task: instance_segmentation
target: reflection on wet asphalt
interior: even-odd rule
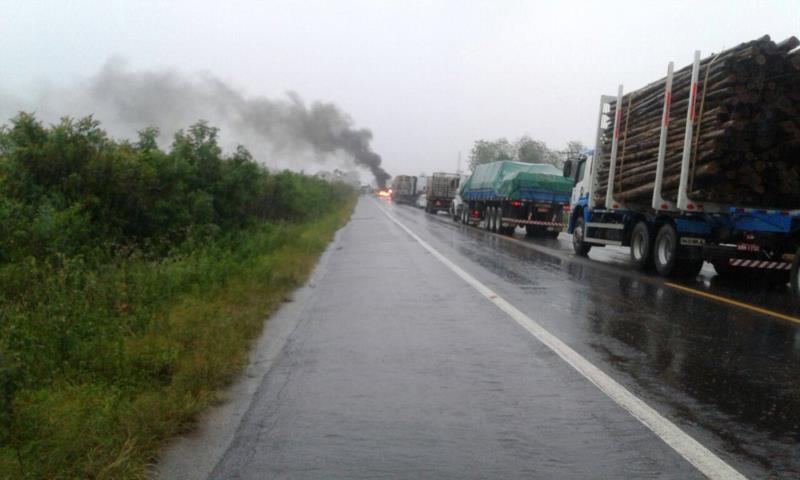
[[[513,242],[409,207],[381,204],[363,197],[350,223],[342,230],[324,276],[317,284],[302,319],[273,368],[266,374],[231,444],[211,478],[697,478],[702,476],[657,437],[436,260],[378,210],[385,207],[425,241],[532,318],[745,475],[754,478],[800,478],[800,391],[797,372],[800,365],[800,328],[796,325],[666,287],[660,279],[632,271],[623,250],[592,251],[593,261],[572,257],[566,240]],[[798,310],[784,292],[716,284],[706,269],[692,286],[793,314]]]
[[[448,246],[503,281],[491,285],[509,299],[519,308],[540,312],[536,319],[582,354],[739,469],[753,477],[800,478],[800,329],[798,325],[668,288],[660,278],[633,271],[627,261],[627,250],[618,248],[593,251],[590,260],[571,257],[569,241],[525,240],[544,248],[544,253],[479,230],[453,223],[444,216],[433,217],[413,210],[394,207],[393,212],[427,240],[439,241],[437,248]],[[791,315],[798,315],[798,306],[785,289],[744,283],[715,281],[713,270],[705,269],[697,280],[682,282],[688,286]],[[470,273],[480,276],[478,268]]]

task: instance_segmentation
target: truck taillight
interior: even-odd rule
[[[511,204],[513,206],[518,207],[522,205],[522,202],[520,201],[512,201]]]
[[[569,212],[571,209],[571,205],[568,203],[567,203],[563,205],[563,209],[565,212]]]

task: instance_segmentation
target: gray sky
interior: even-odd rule
[[[35,109],[36,92],[53,88],[72,88],[98,72],[112,56],[124,57],[131,70],[174,69],[189,76],[205,71],[250,96],[282,97],[287,90],[295,91],[307,102],[318,100],[335,103],[352,117],[356,127],[372,129],[374,150],[383,156],[383,165],[392,174],[455,170],[458,151],[463,151],[464,164],[474,139],[518,136],[526,133],[556,148],[573,139],[591,143],[599,94],[615,92],[618,82],[633,90],[662,76],[670,59],[679,67],[689,63],[696,48],[707,54],[769,33],[776,41],[800,32],[800,1],[606,1],[602,2],[476,1],[228,1],[14,1],[0,0],[0,60],[0,112],[7,118],[13,108]]]

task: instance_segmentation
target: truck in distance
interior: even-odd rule
[[[417,179],[415,176],[399,175],[392,180],[392,199],[394,202],[414,205],[417,196],[416,187]]]
[[[562,172],[553,165],[505,161],[499,161],[476,166],[474,171],[458,190],[462,202],[460,221],[466,224],[482,224],[486,230],[511,235],[519,225],[526,228],[527,235],[534,236],[557,237],[564,227],[562,217],[569,204],[572,182],[562,176]]]
[[[442,210],[447,211],[450,207],[452,201],[458,192],[460,178],[458,174],[451,173],[435,172],[428,178],[426,192],[426,202],[425,211],[429,213],[435,214]]]

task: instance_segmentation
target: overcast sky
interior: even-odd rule
[[[173,69],[191,76],[205,71],[250,96],[282,97],[287,90],[296,91],[304,100],[333,102],[352,117],[356,127],[372,129],[374,148],[391,174],[455,170],[459,150],[465,160],[475,139],[514,138],[526,133],[556,148],[573,139],[591,143],[599,94],[613,93],[620,82],[630,90],[663,76],[670,59],[679,67],[689,63],[696,48],[707,54],[769,33],[776,41],[800,33],[800,0],[772,1],[528,1],[264,1],[71,1],[0,0],[0,111],[7,119],[11,108],[35,109],[36,93],[51,87],[68,88],[86,81],[114,56],[125,58],[132,70]]]

